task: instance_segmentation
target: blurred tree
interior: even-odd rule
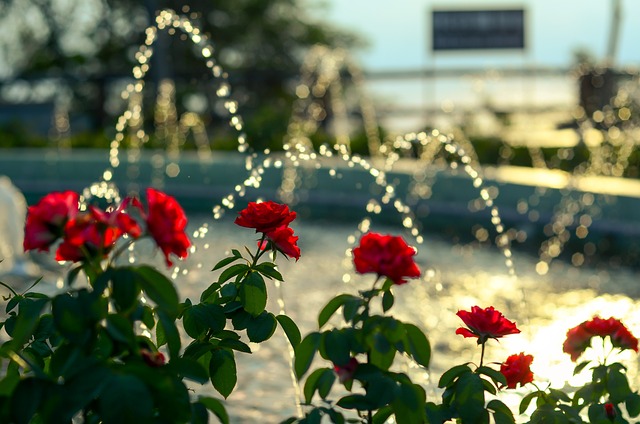
[[[216,49],[215,57],[230,74],[234,99],[238,100],[247,125],[248,135],[256,149],[279,143],[286,129],[292,98],[291,79],[296,76],[306,49],[316,43],[338,46],[354,47],[363,44],[355,35],[313,20],[307,13],[309,7],[324,7],[301,0],[194,0],[187,2],[175,0],[32,0],[4,0],[0,5],[0,26],[5,32],[0,38],[0,79],[21,78],[59,77],[73,83],[76,105],[91,110],[96,126],[110,125],[109,118],[105,119],[106,86],[109,81],[129,75],[134,62],[133,54],[144,38],[144,30],[154,18],[156,10],[169,8],[186,15],[209,36]],[[181,41],[179,37],[163,36],[156,47],[148,84],[167,77],[176,79],[177,106],[182,107],[180,100],[181,88],[190,85],[201,87],[208,77],[204,64],[195,54],[190,42]],[[211,106],[208,111],[213,121],[221,121]],[[250,125],[252,119],[260,125]]]

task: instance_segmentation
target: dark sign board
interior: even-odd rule
[[[511,9],[509,10],[445,10],[432,11],[432,51],[479,49],[524,49],[525,45],[524,34],[524,9]]]

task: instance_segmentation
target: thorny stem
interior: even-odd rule
[[[262,249],[262,247],[266,239],[266,235],[264,232],[259,242],[258,243],[257,251],[255,255],[253,256],[253,260],[250,266],[252,268],[257,265],[258,259],[267,251],[266,249]]]
[[[486,339],[482,344],[481,342],[481,355],[479,367],[481,367],[483,366],[483,362],[485,350]]]
[[[127,242],[117,248],[111,256],[110,260],[109,261],[109,265],[113,264],[118,257],[126,250],[136,241],[140,239],[140,238],[136,239],[130,238],[132,239],[127,240]]]
[[[374,296],[375,295],[371,294],[367,296],[363,296],[365,301],[364,306],[363,314],[362,316],[363,320],[369,317],[369,315],[370,303]],[[382,276],[378,276],[375,280],[372,287],[370,291],[370,293],[374,293],[377,284],[381,277]]]
[[[376,284],[377,284],[381,277],[379,274],[375,280],[368,296],[364,296],[365,300],[363,314],[363,320],[369,317],[369,306],[371,301],[374,296],[372,293],[375,291]],[[372,410],[369,409],[367,412],[367,423],[372,423]],[[369,349],[366,353],[367,360],[367,364],[370,364],[371,360],[371,352]],[[367,388],[365,385],[365,391]]]

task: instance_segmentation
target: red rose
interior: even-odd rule
[[[106,256],[122,233],[117,227],[108,226],[98,218],[102,216],[95,208],[91,207],[89,212],[80,214],[70,221],[65,225],[63,241],[57,249],[55,259],[59,261],[72,261],[76,262],[99,255],[103,257]]]
[[[610,335],[613,346],[622,349],[620,350],[630,349],[635,350],[633,351],[638,352],[638,339],[632,335],[628,329],[620,322],[620,327],[612,334]]]
[[[103,211],[94,206],[90,206],[88,212],[80,214],[68,221],[65,226],[63,240],[56,253],[56,260],[78,261],[99,255],[106,256],[121,236],[126,233],[135,238],[140,236],[141,230],[137,222],[127,214],[122,213],[122,207],[109,212]]]
[[[608,419],[613,422],[615,419],[617,414],[616,411],[614,404],[609,402],[610,403],[605,403],[604,406],[605,412]]]
[[[522,386],[533,381],[533,374],[530,369],[530,366],[533,360],[533,356],[521,353],[519,354],[515,354],[508,357],[505,363],[501,364],[500,371],[505,377],[507,381],[507,388],[511,389],[515,389],[518,383]]]
[[[236,225],[249,228],[255,228],[256,232],[261,232],[265,233],[276,230],[278,227],[286,226],[296,218],[296,213],[289,210],[288,206],[283,204],[279,204],[272,201],[260,202],[262,203],[250,202],[246,208],[239,212],[239,216],[234,221]]]
[[[352,380],[356,370],[359,364],[356,358],[351,357],[349,361],[346,365],[341,366],[337,365],[334,365],[334,370],[336,373],[340,382],[344,384],[346,382]]]
[[[283,226],[271,231],[267,232],[266,236],[269,242],[279,251],[289,257],[295,258],[296,262],[300,257],[300,250],[297,244],[298,237],[294,235],[294,231],[289,227]],[[266,246],[262,247],[266,249]]]
[[[563,345],[563,352],[567,353],[571,356],[571,360],[575,362],[578,358],[590,345],[593,334],[586,330],[583,324],[580,325],[571,329],[567,333],[567,337]]]
[[[403,284],[407,282],[405,278],[416,278],[420,276],[420,271],[412,257],[417,253],[412,247],[408,246],[404,240],[400,236],[383,235],[375,233],[367,233],[361,238],[359,246],[353,249],[353,258],[356,271],[361,274],[370,273],[375,273],[379,276],[384,276],[389,278],[396,284]]]
[[[125,198],[119,207],[114,210],[108,211],[103,211],[93,207],[92,211],[97,220],[101,222],[103,225],[117,229],[120,235],[127,234],[134,238],[140,237],[142,230],[137,222],[131,216],[124,212],[124,210],[127,206],[129,202],[129,198]]]
[[[184,211],[175,198],[155,189],[149,188],[146,191],[148,207],[148,212],[143,215],[147,225],[147,229],[149,233],[163,252],[167,266],[171,266],[172,262],[169,258],[169,254],[174,254],[181,259],[185,258],[188,254],[188,249],[191,244],[185,232],[187,223],[187,219]]]
[[[571,329],[567,333],[567,337],[563,345],[563,351],[571,355],[571,360],[576,361],[579,356],[591,345],[591,338],[596,336],[604,338],[608,336],[610,337],[612,345],[622,350],[631,349],[638,352],[638,339],[632,335],[620,320],[613,318],[605,319],[595,316],[591,320],[586,321]]]
[[[491,306],[483,309],[477,306],[473,306],[470,311],[459,310],[457,314],[467,326],[469,328],[458,328],[455,333],[467,337],[478,337],[478,344],[484,343],[488,338],[492,338],[496,339],[506,335],[520,333],[515,323],[508,320],[498,311]]]
[[[75,217],[78,212],[78,204],[79,194],[71,191],[64,192],[53,192],[46,195],[35,205],[29,207],[25,225],[25,233],[23,245],[24,251],[36,249],[43,251],[48,251],[50,246],[60,237],[67,221]]]
[[[147,349],[141,349],[140,353],[143,360],[148,366],[155,368],[161,367],[161,366],[165,365],[166,361],[165,357],[162,352],[157,351],[153,352]]]
[[[582,324],[587,331],[593,335],[597,336],[604,337],[613,333],[622,325],[620,321],[612,317],[606,320],[596,316],[589,321],[586,321]]]
[[[610,336],[613,347],[618,347],[622,349],[632,349],[637,352],[638,350],[638,341],[621,322],[621,321],[612,317],[606,320],[596,316],[589,321],[583,322],[584,328],[595,336],[605,337]]]

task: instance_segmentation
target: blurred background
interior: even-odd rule
[[[134,56],[158,10],[167,7],[186,15],[208,35],[216,50],[214,56],[229,74],[234,99],[238,101],[252,147],[279,149],[287,127],[301,66],[310,48],[317,44],[346,49],[350,58],[364,73],[364,85],[376,108],[379,124],[385,134],[440,128],[460,127],[478,143],[482,161],[497,161],[499,141],[541,143],[577,144],[580,140],[572,131],[562,131],[585,113],[588,117],[608,103],[620,84],[637,76],[638,53],[633,44],[640,34],[634,19],[640,16],[640,3],[629,0],[601,0],[585,3],[578,0],[458,1],[400,0],[391,7],[379,2],[324,0],[226,1],[98,0],[6,0],[0,3],[0,130],[0,147],[50,146],[52,142],[77,147],[106,147],[116,118],[126,107],[119,92],[134,80],[131,69],[138,63]],[[184,34],[174,37],[163,32],[154,48],[151,70],[146,76],[148,97],[152,97],[163,78],[175,81],[175,103],[179,115],[189,110],[202,116],[215,149],[235,149],[235,143],[213,91],[214,86],[201,58]],[[511,30],[520,32],[522,41],[511,46],[435,46],[434,36],[496,38]],[[515,28],[501,27],[498,15],[474,15],[446,29],[446,12],[487,10],[519,12]],[[351,127],[353,150],[366,153],[360,124]],[[349,69],[341,70],[347,88],[350,82]],[[348,113],[356,120],[361,112],[353,107]],[[357,102],[347,96],[347,107]],[[314,137],[325,142],[321,133]]]

